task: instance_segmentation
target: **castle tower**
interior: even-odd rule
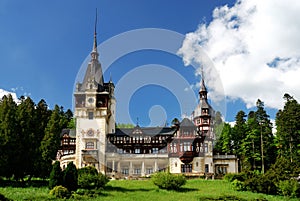
[[[91,54],[91,59],[88,64],[83,81],[82,83],[77,83],[75,93],[74,91],[75,103],[75,109],[74,116],[76,119],[76,142],[75,165],[79,168],[87,166],[93,166],[100,172],[105,173],[105,162],[106,134],[115,132],[115,108],[116,102],[114,96],[114,85],[111,80],[107,83],[104,82],[101,64],[98,59],[99,55],[97,48],[97,35],[96,30],[97,16],[96,18],[93,46]]]
[[[207,95],[208,94],[204,79],[203,72],[202,74],[202,78],[199,91],[199,102],[192,114],[192,120],[197,127],[198,133],[205,138],[201,146],[204,152],[205,166],[205,172],[208,173],[213,173],[214,171],[213,160],[213,143],[215,136],[213,128],[213,121],[215,113],[214,109],[211,106],[208,102]]]

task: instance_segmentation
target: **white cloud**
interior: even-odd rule
[[[17,95],[16,93],[7,91],[3,89],[0,89],[0,99],[2,99],[2,97],[6,95],[7,96],[9,94],[11,94],[14,101],[17,103],[19,102],[19,98],[18,100]]]
[[[300,100],[300,20],[299,16],[300,8],[300,0],[288,0],[284,1],[280,0],[242,0],[236,2],[233,7],[224,6],[217,8],[213,11],[213,20],[208,24],[200,24],[196,31],[187,34],[182,46],[178,53],[183,56],[183,60],[186,65],[200,63],[203,67],[207,84],[214,94],[221,92],[219,83],[213,73],[219,73],[226,96],[233,100],[239,98],[245,102],[248,108],[254,106],[257,99],[260,98],[265,104],[265,106],[272,108],[281,108],[283,105],[283,96],[285,92]],[[203,57],[204,53],[211,59],[214,65],[208,63],[207,58]]]

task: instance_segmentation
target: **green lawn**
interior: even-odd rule
[[[103,200],[116,201],[120,200],[124,201],[135,200],[175,201],[214,200],[252,200],[263,199],[272,201],[279,200],[284,200],[284,198],[279,196],[270,196],[262,194],[257,194],[249,192],[238,192],[233,190],[228,182],[221,180],[188,180],[187,184],[183,187],[181,191],[170,191],[158,189],[151,181],[147,180],[143,181],[135,180],[121,180],[119,181],[110,181],[107,186],[102,192],[102,195],[94,198],[87,198],[82,197],[81,200]],[[0,187],[0,193],[13,200],[59,200],[48,195],[49,191],[47,187],[34,188],[34,187],[23,188],[5,187]],[[72,201],[76,199],[68,199]],[[236,199],[229,199],[234,198]]]

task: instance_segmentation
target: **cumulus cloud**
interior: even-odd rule
[[[3,89],[0,89],[0,99],[2,99],[2,97],[6,95],[6,97],[9,93],[10,95],[11,93],[12,97],[17,104],[19,101],[18,97],[17,99],[17,94],[16,93],[7,91]]]
[[[200,24],[195,32],[187,33],[182,46],[178,52],[183,58],[185,65],[196,64],[203,67],[208,86],[212,91],[213,95],[221,92],[220,88],[224,87],[225,95],[232,100],[239,99],[243,100],[248,108],[255,106],[255,103],[258,98],[264,101],[266,107],[275,108],[281,108],[283,105],[283,96],[285,92],[300,100],[300,20],[299,16],[300,6],[300,0],[288,0],[284,1],[280,0],[239,0],[231,7],[226,5],[214,9],[212,22],[205,24]],[[218,81],[217,76],[220,76],[221,83]],[[209,61],[208,58],[202,55],[207,55],[212,62]]]

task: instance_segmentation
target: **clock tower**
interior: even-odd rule
[[[98,59],[99,55],[97,48],[97,43],[96,24],[95,26],[93,48],[91,54],[91,58],[88,64],[82,83],[77,83],[74,94],[75,100],[75,110],[74,115],[76,119],[76,141],[75,164],[78,169],[87,166],[93,166],[100,172],[105,173],[105,169],[106,134],[115,132],[115,107],[116,103],[114,95],[114,85],[111,80],[107,83],[104,82],[101,64]]]

